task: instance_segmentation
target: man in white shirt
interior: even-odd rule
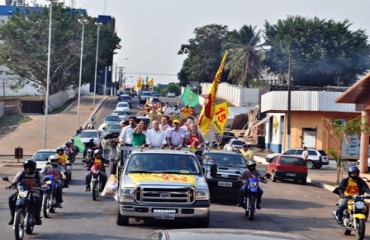
[[[306,160],[308,159],[308,152],[307,147],[305,147],[303,148],[302,157],[305,161]]]
[[[132,146],[133,140],[133,134],[134,130],[136,127],[136,117],[132,116],[129,119],[129,125],[123,128],[122,129],[119,138],[119,144],[122,146]]]
[[[159,124],[159,128],[163,131],[165,131],[171,128],[170,127],[170,126],[168,122],[169,122],[169,117],[167,116],[163,116],[161,119],[161,123]]]
[[[146,144],[147,144],[149,149],[151,149],[154,147],[159,147],[162,149],[163,149],[165,144],[166,144],[166,138],[165,140],[166,135],[164,131],[162,131],[159,127],[159,122],[155,120],[152,123],[152,128],[147,131],[146,134]]]
[[[170,105],[167,101],[165,104],[165,105],[162,110],[164,115],[170,115],[172,112],[172,110]]]

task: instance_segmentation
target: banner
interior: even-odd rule
[[[137,88],[137,89],[141,89],[142,85],[141,77],[139,77],[137,81],[137,86],[136,84]]]
[[[198,125],[204,136],[208,132],[210,124],[213,118],[215,110],[216,96],[218,85],[220,81],[223,69],[224,68],[227,56],[227,51],[225,51],[224,55],[218,70],[216,74],[209,92],[205,101],[205,103],[201,111],[200,116],[198,120]]]
[[[215,129],[219,134],[219,135],[223,135],[224,131],[224,127],[227,121],[229,112],[228,111],[228,102],[223,102],[215,106],[215,110],[214,115],[212,121],[212,123]]]
[[[83,151],[84,153],[85,147],[85,145],[78,136],[74,135],[76,136],[73,136],[74,145],[80,150],[78,151],[82,153]]]
[[[153,86],[154,84],[154,79],[152,77],[150,81],[149,79],[148,86]]]
[[[199,99],[198,95],[193,92],[189,87],[186,87],[181,97],[181,101],[185,104],[186,104],[191,107],[194,108],[199,104]]]

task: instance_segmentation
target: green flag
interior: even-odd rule
[[[145,80],[145,84],[148,84],[148,79],[149,81],[148,77],[148,75]]]
[[[181,97],[181,101],[189,106],[194,108],[195,107],[199,104],[199,99],[198,95],[193,92],[189,87],[186,87]]]
[[[83,152],[85,149],[85,144],[81,141],[79,137],[75,135],[74,137],[73,135],[74,145],[80,150],[78,151]]]

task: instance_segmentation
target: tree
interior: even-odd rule
[[[228,79],[231,79],[234,84],[240,85],[248,87],[253,84],[253,81],[260,79],[261,73],[263,69],[262,62],[264,56],[264,52],[260,45],[260,31],[256,32],[256,28],[251,26],[244,26],[238,31],[234,30],[227,35],[225,40],[223,44],[223,49],[229,51],[229,58],[225,66],[225,70],[229,70]]]
[[[17,75],[18,77],[12,80],[12,85],[16,88],[20,88],[26,84],[30,84],[41,92],[46,89],[47,69],[48,39],[49,13],[49,7],[33,9],[25,8],[19,10],[4,23],[0,28],[0,33],[4,42],[0,49],[0,64],[7,67],[9,75]],[[76,22],[81,16],[82,12],[67,8],[61,3],[53,3],[51,64],[50,67],[50,84],[49,88],[50,94],[63,90],[73,88],[78,85],[80,66],[79,68],[81,43],[81,25]],[[85,31],[83,63],[82,83],[90,82],[94,77],[94,71],[95,61],[96,33],[97,29],[94,23],[95,19],[82,15],[92,24],[85,24]],[[115,49],[120,48],[119,43],[120,40],[114,32],[114,26],[104,26],[101,30],[101,37],[105,36],[103,43],[99,47],[101,53],[99,56],[100,64],[108,65],[112,63],[113,53]]]
[[[335,120],[327,118],[324,120],[329,124],[330,128],[329,132],[333,137],[337,137],[339,141],[339,149],[342,150],[342,144],[343,140],[350,135],[355,135],[360,136],[362,132],[370,132],[370,126],[368,123],[368,119],[364,117],[359,116],[359,117],[349,120],[343,123],[342,120],[338,119]],[[343,176],[343,163],[339,152],[332,148],[327,151],[336,161],[337,169],[337,178],[336,182],[338,185]]]
[[[194,32],[195,34],[195,38],[189,40],[189,44],[182,44],[178,54],[186,54],[189,56],[184,60],[182,68],[178,74],[181,86],[185,86],[189,84],[190,81],[201,82],[212,82],[222,58],[222,51],[221,44],[228,31],[226,26],[212,24],[210,25],[206,25],[202,27],[195,28]]]
[[[294,17],[290,16],[285,20],[279,20],[275,25],[265,22],[265,45],[267,52],[265,63],[269,70],[277,74],[286,74],[288,70],[288,60],[290,57],[292,64],[292,75],[294,84],[299,85],[314,86],[341,85],[350,86],[357,80],[356,75],[363,74],[370,68],[370,47],[367,41],[367,36],[363,30],[359,30],[351,32],[349,28],[351,25],[348,20],[341,22],[336,22],[332,20],[321,20],[317,18],[309,19],[298,16]]]

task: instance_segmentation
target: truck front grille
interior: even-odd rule
[[[141,185],[136,187],[135,191],[135,201],[145,203],[164,203],[162,204],[172,203],[189,204],[195,202],[195,191],[194,187],[165,186],[162,187]]]

